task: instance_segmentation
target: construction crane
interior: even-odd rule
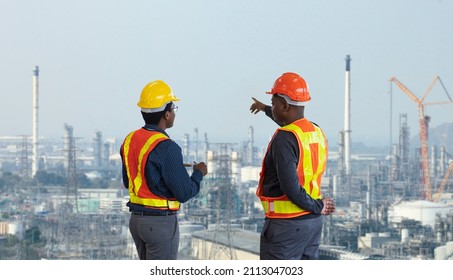
[[[434,202],[438,202],[442,193],[443,189],[445,186],[447,182],[450,175],[453,174],[453,162],[451,162],[448,169],[447,170],[439,188],[437,194],[436,192],[436,197],[434,198]]]
[[[414,94],[403,84],[394,77],[389,80],[394,83],[413,101],[417,104],[419,113],[420,138],[421,144],[421,156],[422,178],[422,188],[421,192],[423,198],[429,201],[432,201],[432,187],[430,181],[429,167],[428,156],[428,124],[430,120],[429,116],[425,115],[425,107],[429,105],[453,103],[452,99],[449,95],[439,76],[436,76],[420,100],[415,94]],[[450,101],[425,102],[424,103],[425,99],[437,81],[439,81],[447,95]]]

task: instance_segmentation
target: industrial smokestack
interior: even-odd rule
[[[350,175],[351,171],[350,164],[350,156],[351,136],[350,119],[351,115],[350,110],[350,64],[351,60],[350,55],[347,55],[345,59],[346,60],[345,83],[345,100],[344,123],[344,153],[345,167],[345,171],[346,175]]]
[[[38,108],[39,106],[38,99],[39,73],[39,67],[35,66],[33,70],[33,113],[32,136],[32,178],[36,173],[38,169]]]

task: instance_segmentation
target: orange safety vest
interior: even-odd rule
[[[296,137],[299,149],[299,158],[297,167],[297,171],[300,185],[314,199],[322,199],[321,188],[321,179],[326,167],[328,150],[327,141],[323,132],[320,128],[304,118],[280,128],[274,134],[273,139],[279,130],[292,132]],[[285,194],[279,197],[267,197],[263,195],[263,182],[266,170],[265,163],[265,159],[269,151],[272,140],[268,146],[266,155],[263,159],[262,169],[260,173],[260,178],[256,194],[261,201],[266,217],[271,218],[292,218],[312,213],[301,208],[289,200]]]
[[[179,210],[181,204],[174,198],[167,198],[158,196],[153,193],[147,185],[145,173],[145,168],[148,156],[158,143],[169,139],[165,134],[155,131],[150,131],[142,128],[128,134],[123,143],[121,148],[123,152],[123,160],[129,181],[128,187],[130,198],[130,202],[152,208],[164,210]]]

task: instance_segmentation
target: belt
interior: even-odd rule
[[[136,211],[132,211],[132,215],[147,216],[167,216],[174,215],[178,212],[176,211],[170,211],[152,212]]]

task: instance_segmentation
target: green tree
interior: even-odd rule
[[[34,177],[34,181],[36,185],[65,185],[66,183],[66,178],[62,176],[55,173],[43,171],[42,170],[38,171],[37,171]]]
[[[17,251],[16,246],[18,246],[20,242],[16,235],[7,235],[6,239],[3,239],[0,243],[0,260],[17,259],[16,255]]]
[[[24,246],[24,250],[20,253],[22,254],[21,259],[33,260],[34,259],[39,259],[41,258],[40,253],[40,248],[42,248],[45,246],[46,242],[45,240],[41,238],[41,232],[38,226],[34,226],[29,229],[25,230],[24,235],[24,237],[22,241]]]
[[[1,177],[0,180],[0,187],[11,187],[19,185],[22,181],[22,177],[19,176],[19,175],[11,173],[12,172],[4,172]]]
[[[86,175],[87,174],[82,173],[78,173],[77,176],[77,183],[78,187],[83,188],[90,188],[92,184],[90,180]]]

